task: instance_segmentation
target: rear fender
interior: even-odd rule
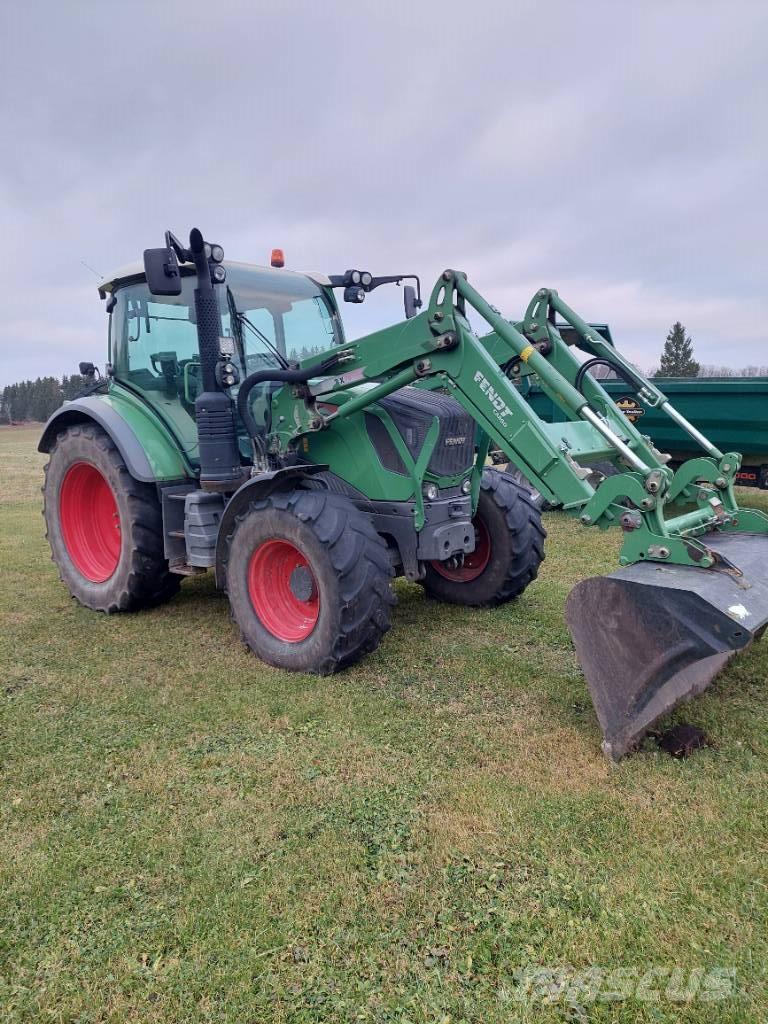
[[[302,464],[259,474],[251,478],[235,492],[226,506],[219,526],[216,551],[216,586],[224,590],[225,585],[227,545],[237,517],[244,512],[252,501],[260,499],[278,490],[292,489],[297,486],[301,479],[328,470],[328,466],[320,464]]]
[[[101,397],[87,396],[67,403],[55,412],[46,423],[38,447],[39,451],[49,453],[59,432],[79,423],[94,422],[109,435],[123,458],[130,473],[138,481],[152,483],[171,480],[177,481],[193,475],[192,468],[183,457],[176,442],[151,414],[129,404],[118,396],[109,395]]]

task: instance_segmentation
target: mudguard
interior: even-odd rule
[[[150,412],[128,402],[120,396],[108,394],[100,397],[86,396],[66,403],[51,416],[45,426],[37,449],[42,452],[49,453],[58,433],[69,426],[90,421],[95,422],[107,433],[115,444],[132,476],[140,482],[178,481],[193,476],[193,469],[180,452],[178,443]]]
[[[248,506],[251,501],[265,496],[277,490],[293,487],[302,478],[328,470],[329,466],[321,464],[299,464],[269,472],[261,473],[251,478],[236,491],[227,504],[219,526],[216,551],[216,586],[222,589],[225,587],[225,556],[228,540],[235,520]]]

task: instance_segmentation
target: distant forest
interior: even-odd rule
[[[63,402],[75,398],[85,385],[85,379],[78,374],[60,378],[49,376],[21,382],[4,387],[0,404],[0,422],[5,424],[32,421],[44,422]]]
[[[60,378],[49,376],[8,385],[3,389],[0,401],[0,424],[20,423],[27,421],[45,422],[49,417],[63,402],[75,398],[87,382],[78,374]],[[697,377],[704,378],[716,376],[731,377],[745,377],[768,376],[768,366],[750,366],[739,369],[723,366],[701,365]]]

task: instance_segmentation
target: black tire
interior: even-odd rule
[[[535,486],[514,463],[510,462],[506,465],[505,473],[519,485],[527,490],[531,496],[537,508],[542,511],[550,511],[555,507],[545,499]]]
[[[391,608],[395,601],[391,583],[393,572],[387,547],[366,516],[342,495],[310,490],[279,491],[252,502],[246,512],[238,518],[227,540],[226,587],[233,615],[246,645],[263,661],[280,668],[328,675],[350,665],[377,648],[390,624]],[[261,560],[267,558],[270,544],[275,552],[291,545],[304,562],[290,574],[289,597],[283,577],[270,561],[262,572]],[[297,622],[293,640],[286,638],[297,600],[307,610],[304,627]],[[261,587],[268,587],[269,607],[261,605],[261,618],[255,603],[265,600]]]
[[[111,438],[95,424],[85,423],[73,426],[58,434],[45,469],[43,492],[46,535],[61,579],[77,602],[91,609],[108,613],[133,611],[158,605],[172,598],[179,590],[180,578],[169,572],[164,550],[161,508],[154,486],[134,480]],[[91,573],[91,578],[83,572],[83,552],[68,546],[65,533],[72,530],[72,518],[77,510],[69,498],[65,507],[61,497],[66,479],[71,481],[73,472],[90,473],[95,469],[111,491],[119,523],[114,554],[116,561],[113,571],[103,580],[93,579],[109,571]],[[69,518],[62,529],[63,506]]]
[[[443,573],[452,571],[448,568],[430,563],[422,583],[428,596],[441,601],[470,606],[495,606],[507,602],[520,595],[536,577],[544,555],[544,540],[547,534],[542,525],[540,512],[526,487],[518,483],[509,475],[493,469],[484,469],[475,521],[479,552],[482,530],[488,543],[487,562],[482,557],[475,568],[480,572],[473,579],[464,580],[447,578]]]

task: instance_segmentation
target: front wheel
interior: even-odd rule
[[[535,578],[544,555],[544,541],[546,533],[541,523],[541,515],[528,489],[506,474],[493,469],[486,469],[483,473],[477,511],[473,520],[476,538],[475,550],[460,562],[454,560],[429,562],[422,583],[428,596],[445,602],[473,606],[492,606],[504,603],[520,595]]]
[[[390,626],[390,612],[395,600],[391,585],[392,569],[387,547],[364,514],[344,497],[310,489],[275,493],[252,502],[246,513],[239,517],[228,540],[226,582],[231,609],[246,644],[264,662],[289,670],[328,674],[349,665],[375,649]]]

